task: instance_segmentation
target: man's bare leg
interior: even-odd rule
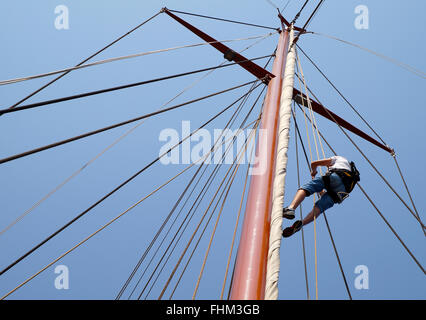
[[[305,198],[306,197],[306,193],[303,189],[299,189],[293,199],[291,203],[288,207],[290,209],[296,209]]]
[[[310,213],[303,219],[303,225],[306,225],[310,223],[314,220],[314,215],[316,219],[321,213],[320,209],[316,206],[314,206]]]

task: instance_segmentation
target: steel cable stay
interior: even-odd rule
[[[160,11],[154,15],[124,34],[119,37],[110,43],[93,54],[76,65],[77,66],[81,65],[87,62],[104,51],[118,42],[132,33],[140,28],[147,23],[155,18],[163,12],[164,11]],[[43,90],[63,77],[68,74],[71,70],[60,75],[41,87],[30,94],[9,107],[9,109],[12,109],[19,105],[23,102],[27,100]],[[0,116],[2,115],[1,113]]]
[[[165,225],[165,223],[163,223],[153,240],[143,254],[127,280],[125,284],[122,288],[116,299],[119,299],[122,295],[140,266],[143,261],[146,257],[148,253],[152,248],[153,244],[158,237]],[[235,113],[234,112],[225,127],[228,128],[235,120],[241,110],[243,105],[248,98],[254,88],[254,84],[248,93],[241,102]],[[146,271],[146,268],[145,270],[132,291],[129,297],[130,298]],[[157,253],[159,248],[164,241],[166,236],[165,236],[162,241],[160,245],[157,249],[148,265],[149,266]],[[170,233],[170,230],[177,218],[181,213],[184,206],[179,211],[175,220],[169,228],[169,230],[166,235]],[[217,140],[212,148],[212,150],[218,142]],[[206,167],[202,175],[205,173]],[[194,189],[190,192],[192,193]],[[169,215],[173,214],[171,212]]]
[[[357,184],[360,188],[362,192],[367,199],[374,208],[385,223],[396,237],[407,252],[422,271],[422,272],[426,274],[424,269],[423,267],[399,235],[388,221],[383,214],[378,208],[374,202],[364,189],[365,188],[362,188],[360,183],[358,182]],[[330,144],[326,139],[323,134],[319,131],[319,133],[326,144],[334,155],[337,155],[336,151],[334,150]],[[298,103],[298,107],[303,111],[301,106]],[[312,121],[307,117],[310,122]]]
[[[144,167],[114,189],[96,202],[62,227],[53,233],[51,235],[34,247],[1,271],[0,272],[0,276],[17,264],[43,245],[89,212],[94,208],[112,195],[149,168],[157,162],[163,157],[171,151],[180,145],[192,136],[201,129],[206,126],[228,110],[234,105],[244,98],[247,93],[242,96],[226,107],[195,130],[186,137],[182,139],[176,144],[168,150],[156,158]],[[253,90],[259,86],[259,83]]]
[[[192,212],[192,213],[177,241],[174,241],[183,225],[185,221],[182,222],[180,227],[171,241],[156,267],[138,298],[140,299],[159,266],[170,248],[173,242],[174,243],[173,247],[162,267],[158,273],[145,298],[148,296],[157,281],[159,276],[169,260],[176,247],[198,208],[205,196],[216,176],[221,166],[222,166],[223,160],[230,149],[231,145],[228,145],[227,149],[222,156],[221,164],[215,167],[215,168],[208,178],[199,194],[189,210],[188,215]],[[258,97],[241,124],[240,123],[240,127],[244,125],[257,102],[262,94],[263,90]],[[139,278],[138,283],[141,281],[143,275]],[[144,272],[145,273],[148,267],[147,267]],[[232,121],[235,121],[235,117]]]
[[[269,58],[270,54],[266,56],[259,57],[252,59],[248,59],[240,62],[236,62],[212,67],[205,68],[187,72],[162,77],[138,82],[124,85],[82,93],[60,98],[53,99],[30,104],[14,108],[15,109],[1,109],[0,114],[11,113],[20,111],[30,109],[36,108],[44,106],[63,102],[87,97],[106,93],[135,87],[176,78],[195,74],[236,65],[239,64],[244,64],[244,62],[260,60],[261,59]]]
[[[254,80],[231,88],[220,91],[195,99],[176,105],[158,110],[132,119],[121,122],[105,127],[76,136],[34,149],[18,154],[1,159],[0,160],[0,164],[15,160],[24,157],[47,150],[53,148],[72,142],[113,129],[144,119],[160,114],[192,104],[221,94],[235,90],[254,83],[259,80]]]

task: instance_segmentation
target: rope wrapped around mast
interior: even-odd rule
[[[284,199],[286,170],[288,159],[287,154],[289,142],[289,136],[291,112],[291,106],[293,94],[295,67],[295,46],[292,45],[294,40],[294,31],[291,25],[289,36],[290,43],[289,46],[290,50],[287,55],[282,91],[279,118],[278,139],[278,143],[276,155],[276,164],[273,186],[271,221],[266,279],[265,296],[265,300],[276,300],[278,297],[278,282],[280,267],[280,250],[282,235],[282,211]]]

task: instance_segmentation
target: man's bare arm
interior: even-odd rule
[[[318,166],[331,166],[332,162],[332,159],[330,158],[326,158],[328,159],[324,159],[313,161],[311,164],[311,175],[313,178],[317,174],[317,170],[316,170]]]

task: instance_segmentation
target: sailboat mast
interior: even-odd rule
[[[241,236],[237,256],[231,291],[230,300],[259,300],[265,298],[266,273],[269,246],[270,228],[273,188],[277,152],[279,117],[284,75],[289,45],[289,31],[284,28],[280,35],[272,72],[275,76],[269,83],[264,105],[256,152],[258,160],[252,173]]]

